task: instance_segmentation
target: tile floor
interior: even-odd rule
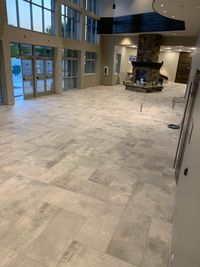
[[[71,90],[62,96],[57,95],[30,100],[11,106],[0,106],[0,255],[0,267],[167,267],[172,225],[172,214],[175,192],[175,182],[172,167],[179,131],[167,129],[167,123],[180,123],[183,112],[183,104],[178,103],[172,111],[172,97],[184,96],[185,87],[181,85],[168,84],[162,93],[143,94],[124,90],[123,86],[106,87],[102,86],[83,90]],[[142,103],[144,112],[139,112]]]

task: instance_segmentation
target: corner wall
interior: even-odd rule
[[[160,68],[160,73],[168,77],[169,81],[175,82],[176,75],[179,59],[180,53],[178,52],[160,52],[159,58],[159,62],[162,62],[163,60],[163,65],[161,69]]]

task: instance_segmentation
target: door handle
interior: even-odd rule
[[[188,174],[189,169],[187,167],[184,171],[184,176],[187,176]]]

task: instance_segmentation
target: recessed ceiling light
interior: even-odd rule
[[[193,47],[190,49],[195,50],[196,50],[196,47]]]
[[[166,13],[168,11],[164,10],[163,13]]]
[[[187,51],[185,52],[192,52],[189,50]]]
[[[165,4],[161,4],[161,7],[165,6],[163,5]]]
[[[175,18],[174,14],[172,17],[173,18]]]
[[[168,50],[169,50],[172,48],[170,47],[165,48]]]

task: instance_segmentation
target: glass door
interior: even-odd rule
[[[45,95],[46,90],[45,89],[45,67],[44,62],[46,62],[42,59],[37,59],[36,62],[36,96]]]
[[[23,85],[24,99],[33,98],[34,96],[33,76],[33,64],[32,59],[22,59],[21,61],[22,65],[22,69]]]
[[[46,78],[46,92],[47,94],[51,94],[54,93],[54,81],[53,83],[54,77],[53,78],[54,74],[54,71],[53,60],[49,59],[47,60],[45,60],[45,64]]]

